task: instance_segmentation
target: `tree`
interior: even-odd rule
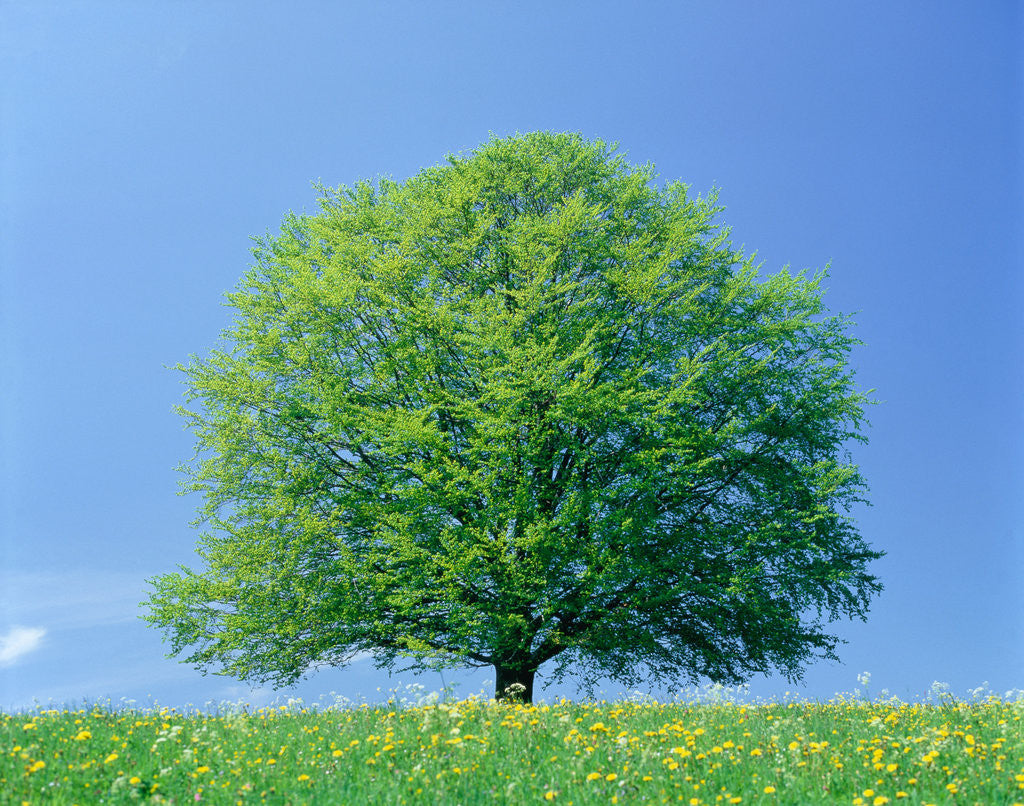
[[[202,492],[200,553],[206,567],[154,578],[146,617],[193,665],[251,681],[286,686],[318,666],[346,664],[358,653],[372,653],[379,669],[406,658],[414,669],[459,665],[495,667],[498,698],[516,684],[528,702],[539,666],[556,659],[555,680],[577,666],[634,686],[641,680],[735,682],[774,668],[796,681],[810,657],[834,658],[838,638],[825,632],[822,619],[865,618],[870,597],[882,587],[866,566],[881,555],[862,541],[848,512],[867,489],[844,444],[859,439],[867,396],[853,388],[847,317],[823,315],[821,273],[760,277],[752,259],[734,251],[717,223],[716,196],[691,198],[682,183],[655,185],[653,168],[632,166],[609,145],[568,134],[536,133],[491,141],[399,184],[389,179],[321,193],[318,215],[287,215],[280,235],[257,240],[254,266],[229,300],[238,315],[224,335],[230,346],[183,366],[195,411],[178,406],[198,440],[183,492]]]

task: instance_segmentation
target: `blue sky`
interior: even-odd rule
[[[751,695],[823,698],[857,687],[857,674],[871,671],[871,690],[918,698],[938,679],[960,694],[987,681],[996,692],[1024,687],[1024,328],[1023,16],[1016,2],[952,3],[558,2],[480,3],[0,2],[0,310],[2,506],[0,513],[0,708],[122,697],[174,706],[276,696],[165,658],[160,634],[137,619],[146,578],[194,561],[196,498],[178,496],[176,465],[192,456],[192,437],[172,409],[185,389],[172,364],[207,353],[231,318],[223,300],[250,264],[250,236],[276,231],[285,212],[315,210],[314,180],[332,187],[386,174],[400,180],[497,135],[546,129],[617,141],[633,163],[653,162],[664,179],[681,179],[701,194],[717,186],[734,243],[757,252],[765,273],[833,264],[826,301],[833,311],[854,313],[863,346],[853,356],[861,388],[876,388],[868,445],[853,451],[871,486],[872,507],[854,513],[867,540],[888,555],[874,567],[886,586],[866,622],[836,624],[842,662],[808,667],[802,688],[775,678],[751,680]],[[286,695],[314,699],[329,692],[373,700],[414,677],[388,677],[363,660],[344,670],[323,670]],[[446,675],[466,695],[492,683],[490,673]],[[537,696],[575,693],[569,682]],[[418,680],[430,689],[441,685],[436,673]]]

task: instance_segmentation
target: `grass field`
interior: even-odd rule
[[[989,806],[1024,803],[1024,705],[989,697],[986,701],[919,704],[869,702],[843,696],[824,703],[757,703],[560,702],[533,706],[496,704],[481,698],[409,707],[398,704],[327,709],[303,708],[301,704],[250,710],[239,707],[211,714],[160,709],[93,707],[0,714],[0,803],[11,804],[173,803],[178,804],[416,804],[545,803],[567,804],[646,803],[723,804],[982,804]]]

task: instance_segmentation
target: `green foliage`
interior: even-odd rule
[[[529,701],[536,668],[557,659],[556,677],[577,666],[631,685],[648,676],[671,684],[704,676],[729,684],[776,667],[793,680],[812,656],[833,657],[837,639],[824,630],[823,621],[865,616],[870,597],[882,588],[866,566],[881,555],[867,547],[847,514],[866,488],[843,445],[860,439],[866,395],[854,389],[847,318],[822,314],[821,279],[783,271],[761,282],[752,259],[734,251],[716,223],[716,198],[691,198],[681,183],[656,186],[652,167],[632,167],[609,146],[573,135],[538,133],[492,141],[407,180],[323,191],[318,215],[286,217],[281,234],[258,241],[254,266],[228,300],[237,313],[223,349],[183,366],[193,408],[180,408],[198,440],[183,492],[202,492],[202,568],[155,578],[147,617],[192,664],[253,681],[287,685],[315,666],[344,664],[357,653],[372,652],[380,668],[405,658],[414,668],[462,664],[495,666],[501,685],[520,683]]]

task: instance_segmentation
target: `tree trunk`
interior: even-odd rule
[[[496,673],[495,696],[498,701],[532,703],[533,697],[533,687],[536,670],[523,667],[509,667],[496,665]]]

